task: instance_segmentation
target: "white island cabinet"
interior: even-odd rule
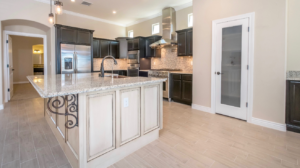
[[[162,108],[163,99],[162,92],[162,83],[167,79],[157,78],[134,77],[118,78],[106,77],[102,78],[96,73],[90,73],[86,74],[67,74],[48,76],[29,76],[27,77],[31,83],[45,101],[45,117],[71,164],[75,168],[105,168],[115,163],[146,145],[156,140],[159,136],[159,130],[162,129],[162,117],[163,113]]]

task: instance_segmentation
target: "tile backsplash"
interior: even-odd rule
[[[177,46],[172,46],[174,47],[169,46],[167,47],[163,47],[161,50],[161,58],[152,58],[151,61],[151,68],[154,69],[161,69],[165,68],[176,69],[180,69],[184,71],[189,71],[190,73],[193,69],[193,57],[186,56],[184,57],[178,57],[177,54]]]
[[[127,70],[127,59],[117,59],[118,64],[116,65],[115,66],[112,59],[106,59],[104,62],[105,71],[106,70],[110,70],[112,69],[112,65],[113,65],[113,69],[116,70]],[[101,64],[102,60],[102,58],[94,58],[93,61],[93,65],[94,71],[100,71]]]
[[[288,71],[286,74],[286,78],[300,78],[300,71]]]

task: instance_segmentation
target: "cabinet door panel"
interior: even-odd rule
[[[77,44],[83,44],[90,45],[91,43],[91,33],[87,31],[84,31],[78,30],[77,37]]]
[[[189,30],[187,33],[187,55],[192,56],[193,54],[193,30]]]
[[[110,44],[110,55],[114,56],[115,58],[119,58],[119,42],[113,41],[111,41]]]
[[[133,50],[139,50],[139,38],[135,38],[137,39],[133,39]]]
[[[295,125],[300,126],[300,93],[300,83],[298,82],[291,82],[290,85],[290,115],[288,116],[290,121],[290,124],[294,124]]]
[[[115,149],[115,92],[108,92],[110,93],[88,95],[87,100],[87,116],[88,122],[87,131],[88,133],[87,142],[88,154],[87,152],[88,161],[93,159],[109,151]]]
[[[99,49],[100,45],[100,41],[95,39],[93,41],[93,58],[100,58],[100,52],[99,54],[100,51],[100,47]]]
[[[132,40],[128,40],[128,51],[133,50],[133,40],[131,39]]]
[[[159,100],[159,85],[155,85],[153,86],[149,86],[145,87],[144,100],[144,134],[145,134],[159,127],[159,111],[160,107]],[[158,101],[153,101],[153,100],[157,100]]]
[[[192,103],[192,81],[182,81],[182,100]]]
[[[186,32],[182,32],[178,33],[178,56],[185,56],[186,54]]]
[[[181,87],[182,83],[181,85],[181,80],[177,80],[173,79],[172,82],[172,98],[177,99],[181,99]]]
[[[121,119],[121,145],[122,145],[140,136],[140,91],[139,87],[134,89],[128,90],[122,90],[121,93],[121,108],[120,113]],[[125,100],[127,99],[128,100],[128,104],[126,106]]]
[[[71,43],[75,44],[76,43],[77,35],[77,30],[75,29],[68,28],[62,27],[61,30],[61,42],[64,43]]]
[[[110,42],[106,40],[101,40],[100,43],[100,57],[103,58],[106,56],[108,56],[110,54],[110,50],[109,45],[110,47]]]

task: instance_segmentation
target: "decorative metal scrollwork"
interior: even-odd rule
[[[74,95],[61,96],[59,97],[63,100],[58,99],[58,97],[56,98],[49,98],[48,102],[47,103],[47,108],[49,111],[50,112],[57,115],[63,115],[67,117],[66,124],[65,122],[65,126],[67,129],[71,129],[78,125],[78,95],[76,95],[72,94]],[[65,109],[65,113],[61,113],[57,112],[59,108],[60,109],[64,107]],[[75,124],[73,120],[69,119],[69,117],[73,117],[75,120]],[[52,110],[51,107],[55,109],[55,111]]]

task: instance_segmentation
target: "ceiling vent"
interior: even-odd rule
[[[80,4],[88,6],[92,5],[92,3],[86,1],[82,1],[82,3]]]

